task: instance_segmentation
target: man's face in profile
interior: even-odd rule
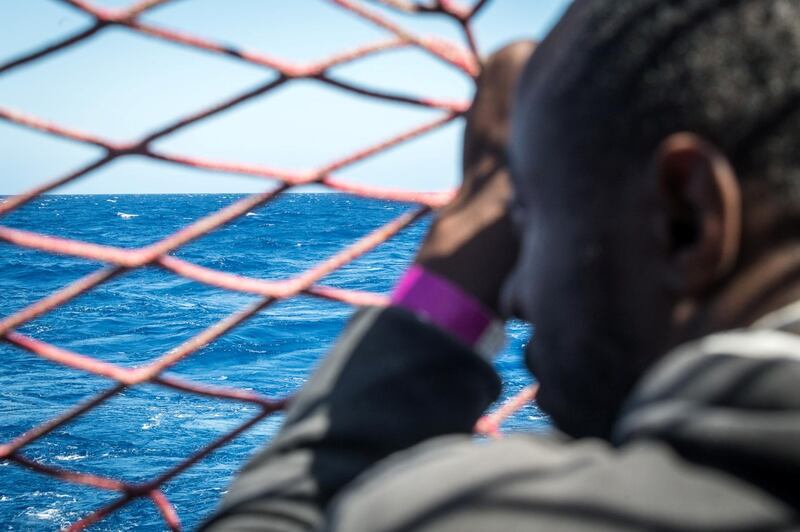
[[[519,261],[504,289],[505,303],[513,312],[535,326],[535,335],[527,350],[526,361],[541,385],[539,404],[563,430],[576,435],[607,435],[619,405],[653,353],[648,353],[648,342],[652,340],[653,319],[667,315],[658,281],[659,269],[652,259],[657,255],[642,226],[649,224],[646,196],[637,191],[622,189],[623,180],[607,178],[612,171],[589,168],[568,148],[570,131],[562,125],[559,108],[549,100],[545,88],[549,66],[548,49],[539,47],[521,79],[514,110],[510,155],[515,193],[512,212],[521,242]]]

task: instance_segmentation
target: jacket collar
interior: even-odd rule
[[[670,447],[686,460],[731,474],[800,509],[800,491],[795,483],[800,477],[800,303],[795,303],[766,316],[749,328],[718,333],[681,346],[665,357],[641,380],[623,409],[615,426],[612,443],[621,447],[637,441],[657,441]]]

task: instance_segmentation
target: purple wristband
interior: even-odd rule
[[[500,346],[504,337],[501,323],[480,302],[453,283],[419,265],[414,265],[406,273],[396,287],[391,298],[392,304],[409,310],[448,332],[469,346],[477,349],[482,352],[498,349],[497,334],[498,322],[500,330]],[[489,357],[495,353],[488,353]]]

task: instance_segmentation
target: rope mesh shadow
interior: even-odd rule
[[[363,185],[336,179],[333,173],[461,118],[469,106],[466,102],[426,99],[365,88],[331,77],[331,69],[391,49],[415,47],[474,79],[479,70],[478,52],[470,22],[487,2],[479,0],[468,8],[452,0],[437,0],[424,4],[406,0],[371,0],[400,12],[448,17],[462,29],[467,47],[436,38],[417,36],[371,7],[354,0],[325,0],[387,31],[392,38],[350,50],[312,64],[293,64],[259,52],[238,49],[212,40],[146,23],[138,19],[144,12],[176,0],[141,0],[125,9],[102,9],[85,0],[58,0],[92,17],[91,26],[62,40],[0,65],[0,75],[84,41],[110,27],[120,27],[169,42],[262,67],[278,75],[274,80],[188,115],[133,142],[117,142],[0,106],[0,119],[13,124],[104,149],[103,156],[80,168],[0,203],[0,217],[13,212],[41,195],[83,177],[120,158],[133,155],[201,170],[253,176],[275,183],[267,191],[253,194],[198,220],[148,247],[130,249],[101,245],[0,226],[0,240],[17,246],[101,262],[107,265],[1,320],[0,336],[6,342],[50,361],[115,381],[106,391],[0,445],[0,458],[64,481],[117,492],[119,497],[72,524],[69,530],[80,530],[99,521],[137,498],[149,498],[169,528],[179,530],[182,526],[174,508],[161,489],[162,485],[263,419],[286,406],[287,399],[271,399],[250,391],[205,385],[161,374],[171,366],[190,356],[277,301],[305,294],[353,305],[386,305],[385,295],[323,286],[319,280],[371,250],[449,200],[453,193],[422,193]],[[309,171],[299,171],[205,159],[160,151],[152,147],[152,142],[299,79],[307,79],[370,98],[441,110],[439,118]],[[128,388],[147,382],[182,392],[256,405],[259,413],[203,447],[156,478],[140,484],[50,466],[25,456],[21,451],[27,445],[84,414]],[[227,290],[262,296],[260,300],[224,318],[145,365],[131,368],[109,363],[26,336],[14,330],[115,277],[145,266],[156,266],[194,281]],[[418,206],[294,278],[276,281],[242,276],[201,266],[169,255],[175,250],[268,202],[295,186],[313,184],[363,197],[412,203]],[[535,390],[531,386],[477,424],[475,432],[496,437],[502,421],[534,398]]]

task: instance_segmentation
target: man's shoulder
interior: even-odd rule
[[[476,442],[467,436],[439,438],[393,456],[359,478],[331,505],[330,529],[350,532],[369,531],[431,530],[460,532],[495,530],[689,530],[693,529],[752,530],[754,525],[774,526],[787,521],[780,505],[759,490],[723,473],[687,463],[668,447],[656,442],[638,442],[618,449],[598,440],[567,442],[552,438],[533,436],[516,436],[493,442]]]

